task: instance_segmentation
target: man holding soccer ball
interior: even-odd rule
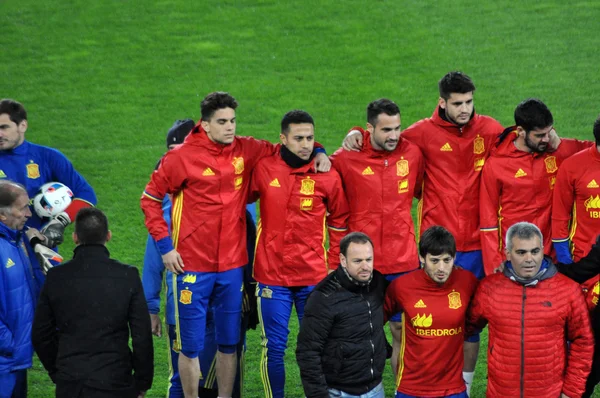
[[[25,187],[30,198],[35,198],[44,184],[51,182],[60,182],[70,189],[74,195],[70,204],[67,208],[51,216],[49,221],[43,217],[47,214],[34,212],[27,222],[27,226],[40,229],[46,238],[44,244],[49,247],[54,247],[62,243],[64,230],[81,208],[94,206],[97,201],[96,196],[92,188],[82,176],[74,168],[71,162],[61,153],[55,149],[30,143],[25,140],[25,133],[28,128],[27,113],[22,104],[11,99],[1,99],[0,104],[0,179],[8,179],[20,183]]]

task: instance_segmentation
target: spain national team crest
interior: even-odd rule
[[[474,146],[473,148],[474,154],[480,154],[484,153],[485,149],[485,146],[484,139],[478,135],[475,139],[474,142]]]
[[[397,176],[406,177],[409,173],[409,165],[408,161],[402,158],[396,163],[397,167]]]
[[[263,298],[270,299],[272,298],[273,291],[267,287],[264,287],[261,292],[261,295],[259,295]]]
[[[242,174],[244,170],[244,161],[243,157],[234,157],[232,163],[234,167],[235,174]]]
[[[555,156],[549,156],[544,160],[546,168],[547,173],[555,173],[557,170],[558,169]]]
[[[301,181],[301,186],[300,193],[306,195],[314,195],[315,181],[310,178],[311,177],[307,177]]]
[[[462,307],[461,299],[460,297],[460,293],[455,291],[451,292],[453,293],[448,294],[449,302],[449,308],[452,309],[457,309],[461,307]]]
[[[179,300],[182,304],[187,305],[191,304],[192,300],[192,292],[189,290],[181,290]]]
[[[39,165],[31,161],[32,163],[27,164],[26,168],[27,170],[27,177],[31,179],[36,179],[40,177]]]

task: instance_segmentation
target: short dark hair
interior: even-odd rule
[[[343,237],[340,242],[340,253],[346,257],[348,248],[351,243],[363,244],[370,243],[373,248],[373,243],[369,236],[361,232],[352,232]]]
[[[390,100],[385,98],[381,98],[370,103],[367,107],[367,120],[370,125],[376,126],[380,114],[384,113],[389,116],[394,116],[400,114],[400,110],[397,104]]]
[[[290,124],[297,124],[308,123],[314,125],[314,121],[312,117],[308,112],[301,110],[294,110],[287,112],[284,116],[281,121],[281,133],[285,134],[289,133],[289,128]]]
[[[10,211],[13,205],[21,194],[27,194],[26,188],[23,185],[13,181],[5,179],[0,179],[0,212],[4,214]]]
[[[448,73],[440,80],[438,84],[440,97],[448,101],[452,93],[456,93],[463,94],[475,91],[475,86],[471,78],[467,75],[459,71],[453,71]]]
[[[81,209],[77,214],[75,221],[75,232],[78,238],[79,244],[105,244],[108,233],[108,221],[106,216],[100,209],[93,207]]]
[[[554,123],[552,114],[546,105],[541,100],[534,98],[530,98],[519,103],[514,112],[514,116],[515,124],[523,128],[527,132],[537,129],[544,128],[552,125]]]
[[[228,108],[237,109],[238,104],[233,96],[226,92],[214,92],[209,94],[202,100],[201,105],[201,116],[203,121],[210,121],[216,111],[221,109]]]
[[[27,113],[25,109],[22,104],[14,100],[10,99],[2,99],[0,102],[0,114],[8,114],[10,120],[18,125],[24,120],[27,120]]]
[[[422,233],[419,243],[419,255],[424,258],[429,254],[435,256],[446,254],[450,254],[453,258],[456,254],[456,246],[455,239],[449,231],[443,227],[439,226],[432,226]]]
[[[600,145],[600,114],[596,120],[595,120],[593,128],[593,133],[595,138],[596,144],[596,145]]]

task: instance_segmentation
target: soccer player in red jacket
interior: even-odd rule
[[[281,148],[279,153],[262,159],[255,168],[250,186],[250,201],[260,200],[260,219],[257,229],[257,239],[254,266],[254,277],[258,283],[256,295],[262,332],[261,374],[266,397],[284,398],[285,376],[284,356],[289,332],[288,326],[293,306],[295,306],[298,320],[302,320],[306,299],[316,284],[337,268],[339,260],[339,243],[346,231],[349,210],[340,177],[335,169],[325,173],[317,173],[314,161],[314,120],[306,111],[296,110],[286,113],[281,122]],[[328,230],[329,234],[329,253],[324,249]]]
[[[595,145],[565,160],[558,173],[553,201],[552,224],[552,232],[553,242],[556,248],[558,261],[567,264],[582,258],[589,252],[600,230],[600,116],[594,123],[593,133],[595,138]]]
[[[367,130],[357,127],[352,128],[365,134],[365,144],[361,152],[347,151],[340,149],[330,157],[334,168],[338,171],[342,179],[350,208],[349,230],[366,233],[373,241],[375,253],[375,268],[391,281],[402,274],[417,269],[419,264],[414,226],[411,213],[413,197],[419,197],[423,176],[423,156],[420,149],[415,145],[401,137],[401,117],[399,107],[390,99],[379,99],[370,103],[367,108]],[[389,318],[393,339],[392,369],[396,373],[401,334],[401,314],[399,313]],[[394,241],[392,245],[385,243]]]
[[[419,230],[425,230],[434,225],[441,225],[448,229],[456,239],[457,250],[456,263],[471,271],[479,278],[484,277],[479,228],[479,196],[481,171],[493,145],[503,129],[500,123],[488,116],[479,115],[475,112],[473,95],[476,87],[470,77],[461,72],[449,72],[439,82],[439,96],[438,104],[431,117],[419,121],[402,132],[402,137],[415,144],[421,149],[425,160],[425,171],[422,198],[419,204]],[[465,377],[469,386],[472,381],[479,349],[479,335],[473,335],[465,345]],[[356,134],[355,138],[347,137],[343,146],[349,149],[361,146],[353,142],[362,142],[362,135]]]
[[[544,258],[543,237],[538,227],[531,223],[521,222],[510,226],[506,236],[506,250],[507,261],[502,273],[495,273],[482,280],[471,303],[467,321],[469,329],[489,325],[488,358],[488,376],[487,397],[558,397],[565,398],[580,397],[585,390],[586,380],[591,368],[594,343],[585,299],[578,284],[561,274],[557,274],[557,268],[549,258]]]
[[[506,128],[483,168],[480,195],[480,220],[481,240],[485,271],[489,276],[505,259],[502,241],[509,226],[520,221],[531,222],[539,227],[545,239],[543,252],[547,255],[552,255],[551,230],[552,197],[559,167],[566,158],[590,146],[591,142],[568,139],[559,140],[553,128],[553,116],[547,106],[539,99],[528,99],[521,102],[514,111],[515,126]]]
[[[423,268],[395,279],[387,289],[384,307],[386,320],[398,311],[403,311],[402,345],[397,376],[396,398],[437,397],[467,398],[466,386],[462,374],[464,358],[463,353],[466,312],[478,282],[472,273],[460,268],[454,268],[456,245],[452,234],[442,227],[435,225],[424,232],[419,242],[419,257]]]
[[[251,173],[260,158],[276,153],[278,147],[268,142],[248,137],[235,137],[237,101],[228,93],[214,92],[205,97],[201,104],[202,118],[186,138],[183,144],[170,151],[164,156],[158,169],[154,171],[141,199],[147,229],[157,243],[164,265],[172,272],[178,274],[174,284],[174,294],[177,299],[176,314],[176,333],[180,344],[179,369],[185,396],[194,398],[198,396],[198,380],[200,376],[198,354],[202,350],[209,302],[216,303],[215,326],[218,349],[216,372],[220,397],[231,397],[236,371],[236,346],[239,341],[243,290],[243,266],[248,263],[246,247],[246,223],[245,210]],[[166,194],[172,194],[172,234],[163,217],[162,202]],[[321,171],[330,165],[326,155],[318,153],[325,166]]]

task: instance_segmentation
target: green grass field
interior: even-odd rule
[[[403,127],[431,114],[437,102],[437,80],[451,69],[467,72],[477,84],[476,110],[493,116],[506,126],[511,125],[514,106],[527,97],[541,97],[554,113],[556,130],[563,136],[591,139],[593,122],[600,111],[599,51],[600,3],[595,1],[455,1],[451,2],[405,1],[315,1],[231,0],[214,2],[169,0],[154,1],[21,0],[0,2],[0,46],[2,50],[0,96],[21,100],[29,111],[28,140],[61,149],[96,189],[100,208],[108,213],[114,238],[108,247],[115,258],[140,266],[146,237],[138,199],[158,158],[165,150],[164,136],[175,119],[199,117],[199,101],[212,90],[230,91],[238,100],[238,133],[276,141],[281,115],[293,108],[308,110],[316,119],[316,138],[332,153],[339,145],[346,130],[353,125],[364,124],[366,103],[383,96],[393,99],[402,107]],[[259,333],[251,331],[248,340],[246,397],[262,396],[259,372]],[[156,370],[154,386],[147,397],[164,397],[167,381],[165,338],[156,339]],[[53,397],[53,386],[38,362],[30,373],[30,397]],[[303,397],[294,355],[288,355],[287,397]],[[485,358],[482,354],[472,396],[481,398],[485,393]],[[389,372],[385,378],[387,396],[393,396],[393,378]],[[69,256],[72,245],[65,244],[63,252]],[[291,323],[292,336],[297,332],[297,322]],[[292,337],[289,351],[296,348]]]

